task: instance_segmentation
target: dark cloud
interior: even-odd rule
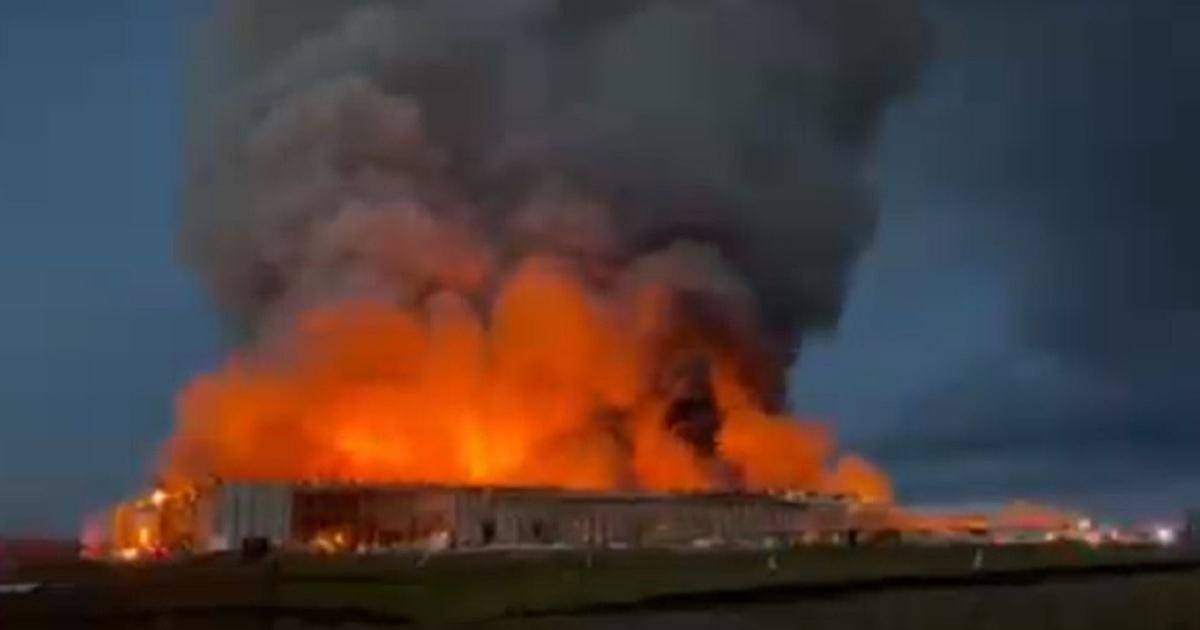
[[[1194,176],[1194,148],[1200,140],[1195,112],[1200,110],[1200,89],[1191,78],[1200,63],[1200,46],[1180,25],[1200,25],[1200,7],[1168,2],[1140,2],[1121,23],[1097,19],[1090,45],[1095,55],[1082,55],[1059,75],[1063,83],[1034,96],[1039,111],[1013,145],[1025,159],[1006,161],[1004,171],[1013,188],[1033,189],[1036,202],[1023,210],[1014,226],[1014,258],[1026,258],[1014,266],[1023,342],[1032,350],[1052,357],[1080,392],[1059,384],[1045,409],[1055,415],[1046,420],[1061,426],[1081,425],[1080,442],[1125,451],[1130,458],[1148,461],[1181,456],[1179,450],[1200,446],[1194,419],[1200,410],[1200,398],[1193,393],[1200,347],[1200,285],[1193,276],[1200,267],[1200,189]]]
[[[1011,454],[1062,461],[1067,469],[1090,457],[1096,460],[1089,473],[1121,459],[1144,459],[1146,465],[1185,465],[1200,445],[1200,424],[1188,421],[1190,410],[1200,407],[1200,392],[1176,391],[1166,395],[1143,382],[1156,380],[1159,375],[1118,373],[1103,375],[1072,371],[1067,365],[1048,360],[1032,361],[1005,357],[971,366],[946,384],[927,393],[908,410],[909,420],[899,434],[878,436],[875,449],[899,464],[934,460],[1003,458]],[[1153,453],[1153,462],[1145,456]]]
[[[1000,108],[1004,124],[976,150],[976,161],[951,174],[975,188],[978,196],[997,196],[1009,202],[1003,211],[1012,272],[1021,293],[1026,340],[1033,346],[1085,364],[1120,363],[1147,353],[1171,353],[1172,334],[1197,330],[1190,314],[1200,307],[1200,285],[1190,277],[1200,262],[1200,250],[1193,243],[1200,228],[1200,186],[1196,184],[1194,149],[1200,137],[1196,116],[1200,102],[1200,89],[1191,77],[1200,63],[1200,49],[1187,26],[1200,26],[1200,7],[1186,3],[1154,0],[1146,2],[1052,3],[1016,20],[1044,26],[1019,32],[1043,34],[1032,40],[1009,40],[1003,62],[967,82],[977,84],[978,106]],[[1022,56],[1020,49],[1038,50],[1035,56]]]
[[[948,502],[991,501],[1015,498],[1045,498],[1058,502],[1079,504],[1109,516],[1136,517],[1149,513],[1168,513],[1187,506],[1200,480],[1190,462],[1200,443],[1200,432],[1185,414],[1147,416],[1144,410],[1126,406],[1084,417],[1064,416],[1056,402],[1030,406],[997,407],[993,416],[978,415],[979,410],[996,404],[998,396],[994,391],[971,404],[970,427],[950,426],[943,431],[921,430],[903,439],[875,445],[897,472],[899,490],[910,502]],[[1131,413],[1139,420],[1130,422]]]
[[[888,137],[891,173],[885,179],[885,222],[892,211],[902,226],[942,223],[967,226],[953,243],[924,242],[947,255],[922,271],[928,284],[946,284],[965,267],[988,269],[992,284],[962,290],[959,301],[1002,295],[1006,325],[955,358],[944,357],[940,375],[930,373],[888,411],[895,419],[875,432],[859,431],[865,448],[895,469],[902,495],[917,499],[1038,494],[1086,496],[1100,506],[1126,501],[1131,487],[1148,496],[1165,487],[1177,493],[1196,481],[1190,457],[1200,448],[1200,395],[1195,388],[1200,372],[1200,284],[1194,277],[1200,266],[1200,189],[1194,148],[1200,144],[1200,89],[1193,77],[1200,64],[1200,44],[1191,34],[1200,24],[1200,6],[1170,0],[1073,2],[932,2],[943,45],[920,107],[894,116],[909,135]],[[930,301],[927,318],[939,321],[940,302]],[[1158,506],[1186,499],[1158,494]]]
[[[720,325],[733,332],[756,376],[746,381],[773,408],[782,398],[782,376],[804,331],[833,327],[840,316],[848,274],[873,235],[877,206],[871,177],[880,115],[886,104],[916,86],[927,35],[917,0],[709,0],[686,2],[651,0],[605,4],[557,0],[316,2],[309,0],[220,1],[214,28],[202,42],[190,87],[180,243],[181,257],[210,287],[216,306],[247,334],[268,330],[300,305],[361,289],[364,278],[374,278],[379,296],[411,308],[435,287],[487,305],[493,285],[531,252],[551,253],[575,266],[618,278],[641,260],[700,242],[749,298],[738,303],[711,290],[692,291],[718,307]],[[492,263],[485,283],[459,277],[462,256],[436,256],[434,239],[393,246],[420,265],[369,252],[349,235],[368,216],[414,214],[443,230],[470,233],[471,254]],[[529,212],[543,188],[563,183],[585,203]],[[685,260],[678,273],[707,282],[711,265]],[[604,229],[555,229],[578,217]],[[693,309],[678,309],[678,319],[691,318]],[[607,236],[580,240],[584,231]]]

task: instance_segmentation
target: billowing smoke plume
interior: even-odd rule
[[[329,428],[351,414],[364,428],[355,439],[418,441],[432,454],[439,440],[464,444],[462,431],[443,432],[445,400],[462,401],[485,417],[546,415],[537,428],[481,428],[488,450],[510,439],[513,462],[582,442],[605,445],[604,484],[619,476],[644,485],[663,485],[637,461],[653,450],[636,417],[654,415],[669,436],[748,484],[820,479],[829,442],[818,427],[776,421],[785,370],[804,331],[836,322],[849,269],[873,230],[872,146],[884,102],[913,83],[920,57],[920,22],[915,0],[618,0],[394,1],[240,0],[223,4],[201,45],[191,95],[181,250],[186,262],[198,270],[247,347],[221,374],[194,383],[181,397],[181,428],[168,451],[175,468],[247,473],[217,434],[249,444],[291,433],[293,457],[337,441]],[[757,452],[763,434],[793,436],[804,452]],[[321,399],[322,420],[273,399],[299,393]],[[543,404],[517,410],[497,401],[519,390],[543,397]],[[329,470],[365,470],[345,457],[323,464]],[[744,461],[761,457],[783,459],[756,473]],[[686,385],[697,372],[710,373],[711,386]],[[297,473],[282,457],[273,474]],[[405,408],[410,394],[427,402]],[[370,388],[388,380],[386,396]],[[761,420],[733,421],[743,411]]]

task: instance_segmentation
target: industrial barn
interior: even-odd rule
[[[151,550],[209,552],[235,548],[254,538],[284,548],[353,551],[441,547],[470,548],[529,545],[631,547],[724,544],[753,545],[788,544],[838,539],[884,512],[842,497],[747,493],[627,493],[571,491],[562,489],[416,485],[214,483],[174,495],[159,491],[116,508],[106,540],[106,553],[134,554]]]

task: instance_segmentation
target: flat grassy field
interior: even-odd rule
[[[92,619],[133,619],[173,611],[179,615],[264,614],[269,608],[300,616],[322,611],[367,619],[440,623],[476,621],[610,604],[632,603],[662,595],[744,590],[781,585],[828,584],[905,577],[952,577],[1022,569],[1175,562],[1184,560],[1177,551],[1152,548],[1094,548],[1072,545],[988,547],[912,547],[810,548],[775,551],[678,551],[656,550],[602,551],[519,551],[381,556],[282,556],[249,563],[232,556],[135,565],[76,564],[25,568],[18,577],[52,585],[39,594],[0,598],[0,618],[34,620],[69,613]]]
[[[790,603],[735,605],[716,605],[703,610],[644,610],[605,615],[564,615],[496,621],[483,626],[489,630],[731,630],[907,630],[1188,630],[1200,627],[1200,572],[1138,575],[1031,585],[971,586],[935,589],[892,589],[833,598],[816,598]]]

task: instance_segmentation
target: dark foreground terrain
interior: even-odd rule
[[[145,565],[111,566],[80,563],[23,569],[17,578],[42,584],[34,593],[0,595],[0,628],[313,628],[317,627],[378,628],[416,623],[494,628],[792,628],[1200,628],[1200,562],[1176,552],[1159,549],[1101,549],[1064,545],[1060,546],[974,548],[817,548],[774,552],[750,551],[499,552],[421,556],[323,558],[291,556],[248,562],[230,556]]]
[[[898,588],[832,598],[802,598],[795,603],[715,605],[705,609],[628,612],[608,615],[557,616],[533,619],[508,620],[486,625],[489,629],[568,630],[689,630],[767,630],[801,628],[808,630],[887,629],[910,630],[1045,630],[1056,629],[1167,630],[1200,628],[1200,571],[1183,574],[1112,577],[1055,583],[941,588]]]

